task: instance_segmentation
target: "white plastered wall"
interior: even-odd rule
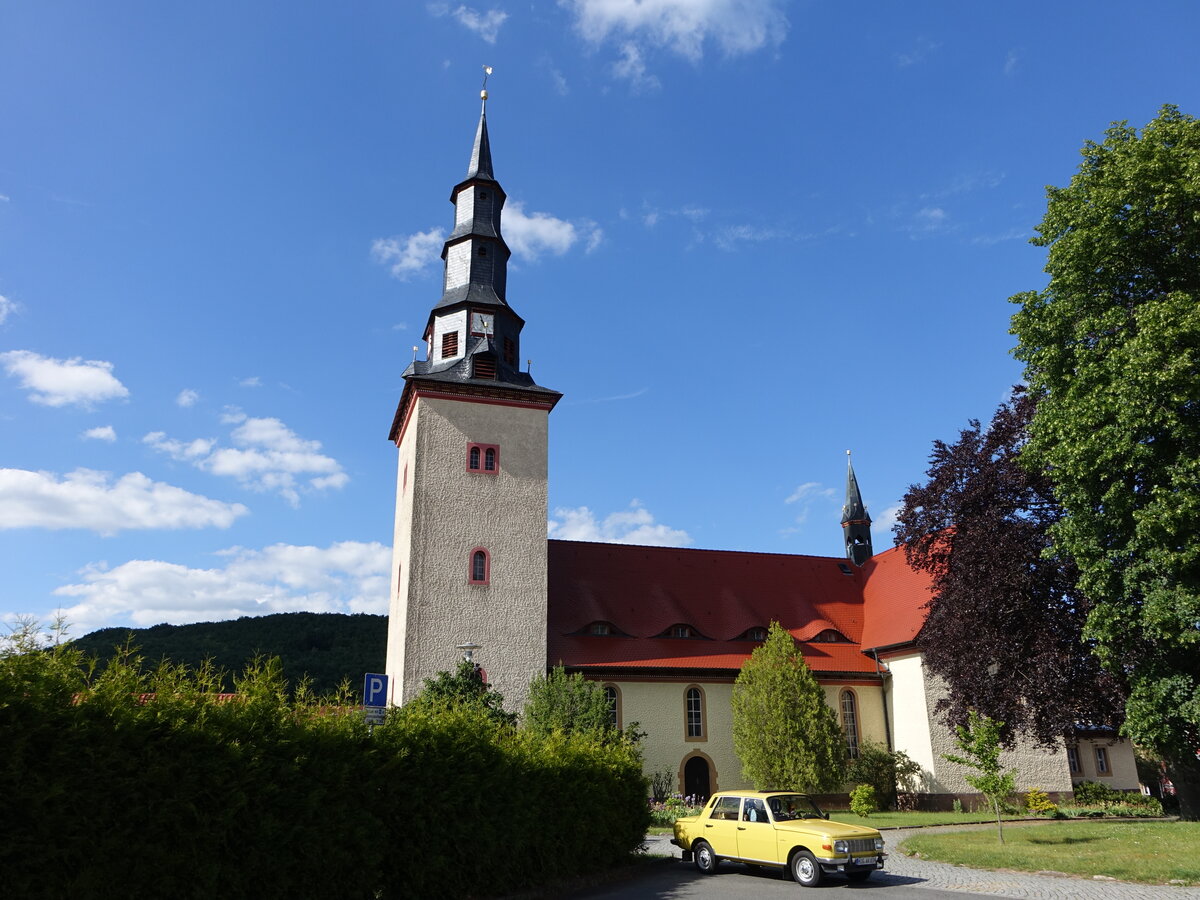
[[[392,702],[401,703],[420,691],[425,678],[454,668],[461,654],[455,646],[470,641],[482,645],[475,657],[511,709],[521,709],[531,679],[546,669],[546,557],[548,410],[482,402],[418,397],[400,446],[387,667],[392,679]],[[494,475],[466,471],[468,442],[499,445],[499,471]],[[490,554],[490,584],[468,583],[470,554],[479,546]]]

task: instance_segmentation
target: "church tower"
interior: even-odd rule
[[[847,451],[847,472],[846,495],[842,513],[842,525],[847,559],[857,566],[862,566],[873,554],[871,532],[871,520],[863,502],[850,458],[850,451]]]
[[[510,252],[501,233],[501,214],[506,195],[494,176],[487,124],[486,90],[466,178],[451,190],[455,224],[443,247],[444,276],[442,297],[430,313],[424,335],[425,359],[410,364],[389,437],[399,450],[386,672],[391,676],[391,702],[401,704],[420,691],[424,679],[455,668],[464,643],[478,644],[476,658],[511,709],[521,708],[531,677],[545,672],[547,656],[547,512],[548,414],[562,395],[538,385],[519,366],[523,321],[506,301],[506,273]]]

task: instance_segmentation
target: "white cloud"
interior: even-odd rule
[[[517,258],[524,261],[536,261],[542,254],[563,255],[577,243],[583,241],[585,252],[590,252],[603,242],[603,230],[596,222],[585,219],[571,222],[543,212],[526,213],[520,201],[508,201],[503,212],[502,227],[507,244]],[[438,262],[445,239],[443,229],[434,228],[414,235],[375,239],[371,248],[375,261],[388,265],[393,276],[405,280]]]
[[[260,378],[257,376],[250,376],[239,381],[239,386],[244,387],[260,387],[262,383]]]
[[[315,491],[340,488],[350,480],[336,459],[320,453],[321,442],[303,439],[276,418],[253,418],[235,410],[224,413],[222,422],[237,426],[229,433],[233,447],[219,447],[215,439],[201,438],[186,442],[171,438],[162,432],[152,432],[143,437],[143,442],[161,452],[215,475],[233,478],[251,490],[277,493],[293,506],[299,506],[300,490]]]
[[[913,214],[912,219],[906,229],[912,238],[929,235],[943,231],[949,226],[949,215],[942,207],[924,207]]]
[[[742,224],[722,227],[713,234],[713,242],[722,250],[735,250],[739,246],[746,243],[760,243],[790,237],[791,235],[768,227]]]
[[[898,514],[902,508],[899,504],[886,509],[877,516],[873,516],[871,525],[873,550],[877,553],[893,545],[893,538],[892,529],[896,522]]]
[[[544,252],[560,255],[564,254],[581,238],[585,241],[585,248],[589,253],[603,240],[603,231],[595,222],[584,220],[573,223],[542,212],[525,213],[523,206],[520,202],[511,202],[506,205],[503,215],[502,228],[507,242],[515,255],[527,261],[534,261]]]
[[[661,88],[661,83],[657,77],[647,72],[647,68],[641,48],[634,41],[625,41],[619,48],[619,58],[612,66],[613,74],[618,78],[629,81],[632,87],[639,92],[650,92]]]
[[[0,468],[0,528],[43,528],[52,529],[81,528],[107,535],[130,529],[173,529],[211,527],[228,528],[237,517],[250,511],[241,504],[230,504],[197,495],[168,484],[153,481],[140,472],[130,473],[111,483],[110,474],[79,468],[59,479],[54,473]]]
[[[784,500],[785,504],[796,505],[794,520],[796,525],[804,524],[815,506],[821,506],[831,509],[836,506],[837,494],[835,488],[823,486],[820,482],[807,482],[797,486],[795,490]],[[793,533],[799,529],[793,528],[782,529],[783,534]]]
[[[372,254],[376,261],[390,266],[391,274],[402,280],[406,280],[439,258],[442,244],[445,240],[444,231],[438,227],[424,232],[420,232],[410,235],[376,239],[372,245]]]
[[[1003,69],[1004,76],[1011,76],[1017,69],[1019,62],[1019,56],[1015,50],[1010,50],[1007,54]]]
[[[782,10],[786,0],[559,0],[559,4],[574,13],[576,28],[585,39],[593,43],[600,43],[612,36],[637,41],[639,45],[664,48],[693,61],[701,59],[705,42],[714,42],[728,56],[752,52],[769,45],[776,46],[782,42],[788,30],[788,21]]]
[[[4,296],[0,294],[0,324],[1,326],[16,309],[16,304]]]
[[[508,13],[498,9],[492,9],[484,12],[462,5],[452,8],[450,4],[445,2],[432,2],[427,4],[427,9],[430,14],[439,17],[450,15],[462,25],[476,34],[486,42],[495,44],[499,29],[508,18]],[[443,64],[448,65],[449,61]]]
[[[257,551],[236,547],[219,553],[225,564],[209,568],[194,568],[158,560],[132,560],[111,569],[99,564],[80,571],[81,581],[58,588],[55,594],[75,602],[61,610],[77,635],[100,627],[128,623],[136,627],[165,622],[176,624],[296,611],[368,613],[387,613],[391,550],[378,542],[344,541],[325,548],[278,544]]]
[[[923,62],[928,55],[941,47],[941,43],[933,41],[925,37],[919,37],[909,51],[896,54],[897,64],[902,68],[908,67]]]
[[[480,12],[465,6],[459,6],[453,12],[454,18],[467,28],[480,36],[484,41],[494,44],[497,38],[499,29],[508,17],[507,13],[496,9]]]
[[[175,401],[177,405],[184,408],[193,407],[199,398],[199,393],[192,389],[184,389],[178,395]]]
[[[31,392],[29,398],[32,402],[54,407],[72,404],[88,407],[105,400],[128,397],[129,392],[112,373],[113,364],[109,362],[76,358],[61,360],[42,356],[31,351],[19,350],[0,353],[0,360],[9,375],[21,378],[21,387]]]
[[[800,485],[785,499],[785,503],[790,504],[805,500],[810,500],[816,498],[833,498],[836,492],[834,488],[823,487],[819,482],[807,482]]]
[[[81,437],[84,439],[101,440],[109,442],[116,441],[116,430],[110,425],[91,428],[82,433]]]
[[[569,508],[557,508],[548,523],[548,536],[555,539],[658,546],[682,547],[691,543],[691,538],[686,531],[655,522],[653,515],[634,499],[627,510],[612,513],[601,521],[597,521],[595,514],[587,507]]]

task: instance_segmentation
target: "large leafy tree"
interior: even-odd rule
[[[555,667],[547,674],[539,674],[531,682],[522,722],[524,729],[534,732],[546,734],[554,732],[588,734],[602,739],[616,731],[609,704],[601,684],[585,679],[581,673],[567,674],[561,665]]]
[[[1008,402],[1000,405],[987,429],[973,419],[953,443],[934,441],[926,484],[909,486],[895,528],[897,541],[904,544],[909,564],[932,575],[933,595],[918,641],[929,669],[944,680],[948,693],[937,702],[949,725],[964,725],[973,709],[1003,724],[1001,736],[1010,746],[1020,732],[1043,746],[1055,746],[1076,723],[1120,724],[1119,688],[1081,641],[1087,610],[1075,587],[1077,573],[1068,558],[1047,556],[1050,529],[1064,515],[1047,476],[1022,465],[1021,453],[1037,403],[1022,388],[1015,388]]]
[[[1129,684],[1125,734],[1164,755],[1185,816],[1200,816],[1200,542],[1200,122],[1168,105],[1140,133],[1123,122],[1112,126],[1102,143],[1086,142],[1082,164],[1066,188],[1048,187],[1048,207],[1033,244],[1048,248],[1047,287],[1011,298],[1022,307],[1013,317],[1017,359],[1023,360],[1031,389],[1041,395],[1027,452],[1034,464],[1050,472],[1067,515],[1052,529],[1056,546],[1079,564],[1079,587],[1092,603],[1086,631],[1105,665]]]
[[[825,695],[789,634],[778,622],[772,622],[765,642],[752,653],[736,679],[732,697],[734,751],[742,762],[744,776],[759,789],[790,789],[811,792],[833,791],[845,781],[846,742],[833,709],[826,702]]]

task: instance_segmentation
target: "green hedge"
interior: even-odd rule
[[[0,861],[5,895],[25,897],[274,897],[403,898],[438,894],[488,896],[619,863],[642,841],[646,824],[645,784],[637,750],[624,741],[607,745],[581,737],[535,737],[494,723],[471,709],[408,708],[390,711],[386,724],[369,733],[359,713],[335,698],[318,700],[301,691],[291,700],[277,664],[257,661],[238,682],[236,699],[217,697],[213,674],[163,666],[149,676],[118,660],[96,676],[82,675],[69,650],[46,653],[12,652],[0,659]]]

